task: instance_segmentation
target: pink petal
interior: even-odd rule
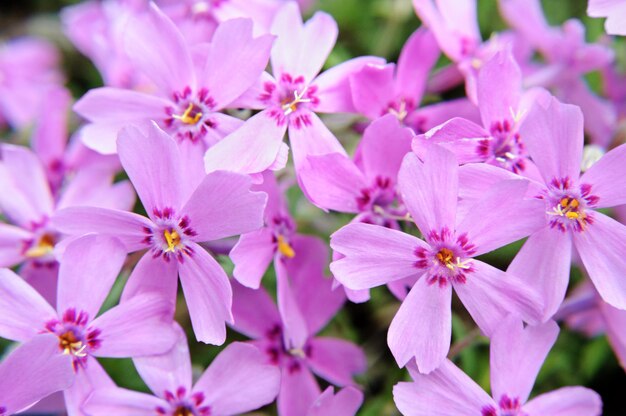
[[[92,321],[91,325],[102,331],[98,338],[102,341],[100,347],[92,353],[96,356],[105,357],[136,357],[166,353],[171,348],[179,337],[172,324],[174,305],[166,299],[154,294],[145,294],[136,296],[119,304]]]
[[[204,156],[205,168],[208,173],[218,170],[227,170],[246,174],[262,172],[274,164],[279,154],[286,129],[286,125],[279,126],[266,110],[255,115],[249,119],[237,130],[210,148]]]
[[[525,237],[545,226],[545,202],[537,199],[524,199],[529,181],[518,179],[502,181],[490,188],[477,203],[472,206],[456,228],[458,234],[466,233],[470,242],[476,247],[475,256],[491,251]],[[489,221],[485,221],[485,216],[492,213],[496,214],[489,217]],[[520,211],[525,214],[520,216]]]
[[[128,127],[120,132],[118,140],[118,151],[121,162],[136,190],[149,216],[154,219],[156,210],[161,211],[166,208],[170,208],[176,211],[180,209],[186,195],[182,173],[183,165],[180,153],[174,140],[159,128],[156,124],[152,123],[146,135],[134,127]]]
[[[478,260],[472,260],[473,273],[468,273],[466,282],[454,284],[456,292],[466,308],[483,333],[490,336],[504,318],[510,313],[514,313],[520,316],[527,322],[535,324],[542,318],[543,306],[538,294],[523,281],[517,277],[504,272]]]
[[[572,253],[571,238],[568,234],[546,227],[531,235],[508,267],[507,272],[524,280],[529,286],[533,288],[541,295],[544,305],[543,322],[554,315],[563,301],[568,284]]]
[[[626,282],[624,278],[626,274],[626,259],[623,255],[626,249],[626,226],[598,212],[593,212],[593,222],[584,231],[572,233],[574,244],[591,279],[598,292],[604,301],[619,309],[626,309]]]
[[[440,55],[440,51],[432,32],[425,28],[420,28],[411,35],[403,47],[398,60],[396,85],[402,95],[413,100],[416,106],[420,103],[425,89],[429,74],[436,63]]]
[[[73,235],[80,235],[93,232],[117,238],[122,242],[128,252],[136,251],[147,247],[146,243],[143,241],[147,235],[145,230],[150,229],[153,225],[151,221],[144,217],[136,214],[119,210],[91,207],[76,207],[74,208],[67,208],[56,212],[52,220],[52,224],[58,231]]]
[[[57,210],[74,206],[91,206],[131,211],[136,201],[134,189],[129,181],[124,181],[113,183],[114,178],[113,174],[102,169],[87,169],[79,169],[74,175],[71,181],[67,183],[57,204]]]
[[[495,331],[491,340],[490,355],[491,388],[493,397],[498,401],[504,395],[513,398],[518,398],[522,403],[526,402],[534,384],[537,375],[544,361],[557,338],[559,331],[558,325],[552,320],[540,325],[524,327],[522,321],[514,315],[509,315]]]
[[[317,206],[326,210],[330,209],[341,212],[356,213],[360,211],[357,199],[361,196],[361,190],[366,189],[368,185],[363,174],[348,157],[338,152],[319,156],[309,156],[305,165],[300,171],[300,179],[310,200]]]
[[[74,382],[72,386],[63,392],[66,409],[68,416],[82,416],[82,406],[86,399],[91,396],[94,391],[99,389],[115,387],[115,384],[96,359],[89,359],[88,364],[82,371],[78,371]]]
[[[450,346],[451,334],[451,302],[452,288],[449,284],[443,287],[429,284],[426,278],[420,278],[415,284],[401,305],[390,325],[387,339],[389,347],[399,366],[403,367],[414,357],[420,372],[427,374],[436,369],[445,358]]]
[[[573,387],[565,387],[536,397],[528,403],[524,405],[523,410],[531,416],[540,416],[544,415],[557,416],[597,416],[602,414],[602,401],[600,396],[595,392],[587,388],[577,386]]]
[[[282,326],[281,318],[278,312],[277,308],[272,299],[264,288],[253,290],[241,285],[236,282],[232,282],[233,292],[233,303],[232,310],[234,321],[233,328],[237,331],[251,338],[259,339],[265,337],[267,333],[272,331],[277,326]]]
[[[190,53],[184,38],[173,22],[155,4],[150,4],[149,10],[144,14],[138,17],[129,19],[125,27],[124,40],[125,48],[128,56],[137,69],[153,81],[163,93],[167,94],[171,92],[182,92],[186,86],[195,89],[195,75]]]
[[[0,224],[0,266],[5,267],[11,267],[19,263],[24,259],[23,248],[23,242],[34,238],[33,234],[21,228],[6,224]]]
[[[20,341],[28,340],[45,329],[45,323],[50,320],[56,319],[57,315],[53,308],[30,286],[22,279],[9,269],[0,269],[0,335],[5,338]]]
[[[363,56],[348,60],[325,71],[315,79],[314,84],[318,89],[316,94],[319,102],[315,107],[315,111],[323,113],[354,112],[358,111],[353,103],[352,94],[351,83],[350,79],[352,75],[358,73],[362,68],[366,68],[372,65],[384,65],[385,61],[381,58],[368,56]]]
[[[217,415],[228,415],[241,414],[253,410],[270,403],[275,399],[278,393],[280,384],[280,370],[275,366],[266,363],[266,356],[254,346],[243,343],[235,342],[226,347],[213,361],[194,386],[194,392],[204,392],[206,402],[211,408],[211,412]]]
[[[282,259],[278,259],[275,263],[277,286],[277,304],[283,326],[283,341],[287,350],[294,349],[302,349],[310,335],[303,312],[299,307],[295,294],[295,290],[293,289],[288,275],[288,271]]]
[[[338,153],[343,155],[347,155],[345,150],[331,131],[326,126],[315,113],[306,111],[311,124],[300,127],[294,127],[293,124],[289,126],[289,140],[292,148],[294,164],[297,170],[302,166],[306,166],[306,160],[307,156],[322,155],[332,153]]]
[[[423,269],[418,269],[415,265],[417,258],[414,253],[417,247],[427,247],[422,241],[411,235],[398,231],[374,225],[361,223],[354,223],[346,226],[331,235],[331,245],[332,249],[346,256],[331,263],[330,269],[337,280],[350,289],[365,289],[377,286],[388,282],[423,273]]]
[[[58,262],[53,263],[49,263],[43,266],[33,261],[25,261],[19,269],[18,272],[21,277],[44,298],[49,305],[57,305],[58,278],[59,266]]]
[[[60,353],[56,336],[49,334],[36,336],[30,341],[23,344],[12,352],[0,364],[0,402],[4,411],[8,414],[13,414],[32,405],[41,399],[53,393],[70,387],[74,380],[74,373],[70,357]]]
[[[309,369],[301,365],[293,369],[287,366],[282,368],[280,390],[277,402],[278,413],[282,416],[297,416],[306,415],[309,409],[321,392],[316,380],[314,376]]]
[[[591,193],[599,198],[599,202],[595,205],[599,208],[613,207],[626,204],[626,188],[618,185],[626,173],[626,165],[624,161],[626,157],[626,145],[622,145],[606,153],[600,160],[593,165],[584,173],[580,179],[580,183],[591,184]]]
[[[262,278],[274,258],[275,248],[273,240],[273,232],[266,228],[265,228],[245,234],[242,234],[238,241],[229,254],[230,257],[234,264],[233,276],[238,281],[245,286],[254,289],[258,289]]]
[[[69,308],[74,308],[87,312],[91,320],[95,317],[119,274],[126,257],[126,251],[123,245],[117,240],[111,237],[91,234],[74,240],[66,247],[60,262],[59,279],[57,301],[57,310],[61,315]]]
[[[583,145],[583,115],[577,106],[561,103],[553,97],[544,108],[543,103],[539,102],[531,109],[520,129],[520,136],[524,138],[529,152],[533,160],[538,167],[546,183],[550,183],[553,178],[566,178],[575,179],[579,176]]]
[[[119,132],[127,125],[123,123],[99,124],[86,124],[79,128],[77,134],[85,146],[86,147],[102,155],[113,155],[117,153],[117,145],[116,140]]]
[[[450,361],[446,359],[437,370],[427,375],[411,373],[414,379],[414,383],[401,382],[394,386],[393,392],[395,404],[404,416],[448,416],[452,415],[465,416],[475,416],[480,414],[482,408],[489,405],[497,407],[492,398],[487,395],[472,379]]]
[[[179,265],[181,281],[194,332],[198,341],[218,345],[224,344],[226,336],[225,322],[234,322],[231,311],[232,299],[232,290],[226,274],[222,268],[202,247],[195,243],[190,244],[194,254]]]
[[[181,214],[188,216],[191,228],[198,234],[193,237],[193,241],[205,241],[216,240],[256,230],[263,226],[263,213],[267,198],[266,194],[250,191],[251,181],[248,176],[232,172],[218,171],[207,175],[191,196],[183,208]]]
[[[115,387],[97,389],[87,400],[82,407],[87,414],[95,416],[100,416],[121,415],[126,414],[136,416],[153,416],[157,407],[168,408],[169,404],[164,400],[148,394]]]
[[[144,357],[138,357],[133,359],[133,363],[142,379],[151,390],[153,392],[158,395],[162,395],[164,391],[175,392],[179,387],[183,387],[189,392],[192,386],[192,375],[191,362],[187,339],[184,332],[180,326],[174,323],[174,329],[178,337],[173,347],[168,351],[163,354]]]
[[[56,87],[46,93],[46,97],[42,103],[40,113],[31,138],[31,147],[47,168],[48,172],[48,176],[50,179],[50,166],[63,157],[69,135],[68,133],[67,116],[72,99],[70,92],[66,89],[62,87]]]
[[[362,114],[370,119],[375,119],[381,116],[386,110],[389,103],[393,102],[394,98],[394,74],[395,64],[377,65],[370,65],[364,67],[350,76],[350,85],[352,93],[352,98],[355,110]]]
[[[178,262],[166,262],[161,257],[154,258],[150,253],[146,253],[141,258],[134,268],[128,279],[121,297],[121,301],[124,302],[138,295],[148,293],[154,293],[171,302],[175,302],[176,298],[178,278]]]
[[[310,340],[309,345],[310,349],[310,353],[307,358],[310,367],[317,375],[334,384],[342,386],[352,384],[352,377],[356,374],[364,372],[367,367],[367,362],[363,350],[353,343],[340,339],[324,337],[318,337]]]
[[[402,126],[395,116],[391,115],[386,115],[372,122],[365,130],[359,145],[359,148],[363,170],[369,178],[381,177],[391,179],[394,183],[397,182],[398,173],[404,156],[411,151],[411,143],[413,135],[410,129]]]
[[[213,35],[202,78],[198,83],[208,89],[209,93],[216,103],[216,108],[224,108],[251,87],[261,74],[267,65],[271,47],[274,39],[271,35],[266,35],[256,38],[252,38],[252,19],[231,19],[220,24]],[[237,77],[232,76],[236,73]]]
[[[413,220],[424,235],[433,230],[439,230],[445,227],[451,230],[455,230],[455,223],[458,189],[458,169],[454,154],[438,146],[431,146],[424,158],[424,163],[420,162],[414,154],[410,153],[405,157],[398,175],[399,188],[404,202],[411,214]]]
[[[333,388],[331,385],[321,394],[313,404],[306,416],[324,416],[328,415],[341,416],[354,416],[363,402],[363,393],[357,389],[349,386],[342,389],[335,395],[333,395]]]

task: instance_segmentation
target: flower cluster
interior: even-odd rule
[[[626,114],[626,78],[619,73],[611,42],[586,43],[583,25],[577,19],[550,27],[537,0],[499,0],[500,13],[510,29],[483,40],[478,27],[476,0],[412,0],[421,25],[406,41],[395,64],[377,56],[358,56],[328,68],[327,62],[340,31],[332,15],[319,11],[303,19],[312,2],[289,0],[101,0],[67,6],[59,16],[66,36],[97,68],[105,84],[73,99],[63,83],[57,50],[46,40],[26,38],[7,41],[0,52],[0,121],[10,140],[0,145],[0,337],[19,343],[0,363],[0,416],[31,410],[82,415],[222,416],[246,413],[274,403],[279,416],[354,416],[367,397],[358,383],[369,368],[362,338],[339,331],[333,319],[346,304],[374,302],[372,289],[385,284],[399,307],[388,315],[387,346],[399,368],[406,368],[412,379],[393,386],[393,401],[403,415],[480,415],[485,416],[600,415],[601,396],[584,386],[566,387],[531,397],[534,381],[560,331],[557,322],[590,335],[605,331],[622,365],[626,364],[626,225],[626,150],[619,123]],[[462,315],[490,345],[490,395],[452,361],[473,339],[453,340],[453,320]],[[589,1],[590,16],[605,16],[608,33],[626,34],[626,1]],[[130,358],[145,387],[141,392],[112,377],[97,357]],[[495,265],[487,254],[525,238],[507,266]],[[213,362],[198,369],[195,340],[212,348]],[[589,86],[587,74],[597,71],[605,78],[604,95]],[[570,285],[572,264],[584,275]],[[308,200],[309,206],[307,220],[295,215]],[[76,128],[68,119],[70,109],[81,123]]]

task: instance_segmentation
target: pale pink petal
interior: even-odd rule
[[[74,111],[87,120],[99,124],[128,124],[140,120],[164,120],[167,116],[166,109],[175,105],[170,100],[142,92],[110,87],[102,87],[89,90],[73,107]]]
[[[347,156],[337,153],[318,156],[308,156],[305,165],[299,172],[299,176],[308,198],[317,206],[325,210],[334,210],[340,212],[357,213],[361,210],[358,200],[362,195],[361,190],[367,189],[368,185],[363,174]]]
[[[454,284],[455,291],[468,311],[483,333],[490,337],[495,329],[497,329],[502,320],[510,313],[516,314],[529,323],[536,324],[542,319],[543,305],[538,293],[525,282],[517,277],[504,272],[478,260],[472,260],[473,273],[467,273],[467,280],[463,283]]]
[[[480,415],[482,409],[487,406],[497,407],[492,398],[487,395],[472,379],[450,361],[446,359],[437,370],[427,375],[411,373],[414,379],[413,383],[401,382],[394,386],[393,392],[395,404],[404,416],[473,416]]]
[[[237,331],[251,338],[259,339],[264,337],[276,327],[281,327],[281,318],[278,312],[277,308],[272,299],[264,288],[253,290],[241,285],[236,282],[232,282],[233,294],[233,303],[232,310],[234,321],[233,328]]]
[[[30,341],[23,344],[6,357],[0,364],[0,406],[8,414],[13,414],[32,405],[41,399],[57,391],[63,390],[71,386],[74,381],[74,373],[70,357],[59,352],[57,336],[45,334],[36,336]]]
[[[191,362],[187,338],[182,328],[174,323],[174,329],[178,336],[177,340],[171,349],[163,354],[143,357],[134,358],[133,362],[139,374],[151,391],[160,396],[166,391],[174,392],[181,386],[190,392],[192,385],[192,375]]]
[[[296,170],[305,165],[307,156],[334,153],[338,153],[343,155],[347,155],[345,150],[335,136],[326,126],[315,113],[307,112],[306,117],[308,117],[310,124],[299,127],[295,127],[292,122],[289,127],[289,139],[292,150],[294,163]]]
[[[544,394],[538,396],[523,406],[523,410],[530,416],[541,416],[545,415],[556,416],[598,416],[602,414],[602,401],[600,396],[592,390],[582,387],[577,386],[573,387],[566,387]]]
[[[51,178],[50,172],[51,166],[63,158],[69,135],[68,132],[68,115],[72,98],[70,92],[66,89],[62,87],[56,87],[46,92],[46,97],[43,101],[38,119],[35,125],[31,139],[31,147],[42,161],[48,172],[48,177]]]
[[[207,88],[211,97],[216,101],[216,108],[224,108],[251,87],[261,74],[267,65],[272,44],[274,40],[273,36],[266,35],[252,39],[252,19],[231,19],[220,24],[213,35],[202,79],[198,80],[199,84]],[[236,72],[237,76],[233,77]]]
[[[179,211],[186,196],[182,170],[183,165],[179,150],[174,139],[160,129],[156,124],[152,123],[146,135],[134,127],[127,127],[120,132],[118,140],[118,151],[121,162],[136,190],[149,216],[155,219],[155,210],[161,211],[167,208]]]
[[[593,222],[581,232],[572,233],[575,247],[582,260],[583,264],[602,299],[611,305],[619,309],[626,309],[626,281],[623,277],[626,273],[626,259],[623,254],[626,249],[626,226],[599,212],[593,212]]]
[[[313,85],[318,87],[316,95],[320,102],[315,105],[315,111],[323,113],[354,112],[358,111],[353,103],[352,94],[351,83],[350,79],[352,75],[358,73],[362,68],[366,68],[375,65],[384,65],[385,61],[381,58],[364,56],[348,60],[327,70],[314,80]]]
[[[398,175],[399,188],[404,202],[411,214],[413,220],[424,235],[433,230],[439,230],[445,227],[451,230],[455,230],[455,221],[458,192],[458,169],[454,154],[438,146],[431,146],[424,158],[424,162],[419,161],[415,154],[409,153],[404,159]]]
[[[370,119],[375,119],[381,116],[386,110],[388,105],[394,101],[394,74],[395,64],[377,65],[373,65],[369,64],[350,76],[350,85],[352,93],[352,98],[355,110],[362,114]]]
[[[245,286],[254,289],[258,289],[262,278],[273,259],[276,251],[273,232],[267,228],[245,234],[242,234],[238,241],[229,254],[230,257],[234,264],[233,276],[238,281]]]
[[[522,76],[521,71],[509,49],[498,53],[494,56],[482,66],[478,74],[477,85],[477,98],[483,124],[485,128],[489,129],[494,123],[512,119],[513,115],[517,113],[520,98],[522,91]]]
[[[70,307],[87,312],[91,320],[95,317],[119,274],[126,257],[126,249],[118,240],[111,237],[91,234],[74,240],[66,247],[60,262],[57,302],[57,311],[61,314]]]
[[[363,393],[354,387],[349,386],[340,390],[337,394],[333,395],[333,387],[330,386],[318,397],[309,410],[306,416],[324,416],[328,415],[341,416],[354,416],[363,402]]]
[[[174,310],[174,304],[160,296],[153,294],[146,294],[136,296],[119,304],[91,322],[91,325],[101,331],[98,337],[102,342],[99,348],[94,351],[92,355],[106,357],[137,357],[164,353],[171,349],[178,337],[172,322]]]
[[[155,293],[168,301],[175,302],[176,298],[178,278],[178,262],[166,262],[160,257],[154,257],[149,253],[145,253],[136,265],[131,273],[122,293],[121,301],[124,302],[138,295],[145,293]]]
[[[204,392],[206,402],[211,408],[211,413],[217,415],[233,415],[245,413],[270,403],[275,399],[278,393],[280,384],[280,370],[274,365],[266,364],[266,358],[264,354],[252,345],[238,342],[231,344],[218,355],[194,386],[194,392]]]
[[[389,347],[399,366],[403,367],[414,357],[420,372],[426,374],[432,372],[443,362],[450,347],[451,333],[451,302],[452,288],[449,284],[442,287],[437,284],[429,284],[427,279],[423,277],[417,281],[401,305],[390,325],[387,339]]]
[[[404,97],[409,98],[414,102],[416,106],[420,103],[425,90],[429,74],[433,68],[440,54],[440,50],[434,37],[432,32],[425,28],[420,28],[411,35],[403,47],[398,60],[396,88]]]
[[[117,144],[116,140],[119,133],[126,125],[125,123],[96,123],[81,126],[77,133],[84,145],[88,148],[103,155],[113,155],[117,153]]]
[[[626,163],[624,163],[626,156],[626,145],[623,145],[611,150],[585,172],[580,179],[580,183],[591,185],[591,194],[598,197],[600,201],[595,205],[599,208],[613,207],[626,204],[626,187],[619,186],[620,180],[626,176]]]
[[[289,278],[288,271],[284,264],[284,260],[279,258],[275,261],[277,292],[277,304],[283,326],[283,341],[287,350],[294,349],[302,349],[310,335],[303,312],[299,307],[295,294],[295,290],[293,289]]]
[[[122,415],[124,414],[136,416],[153,416],[157,407],[168,408],[169,404],[164,400],[148,394],[115,387],[97,389],[87,400],[82,408],[88,415],[99,416]]]
[[[81,235],[93,232],[110,236],[119,239],[124,245],[128,252],[136,251],[148,247],[144,240],[147,237],[146,230],[150,230],[153,225],[151,221],[144,217],[130,212],[103,208],[89,207],[76,207],[74,208],[67,208],[57,212],[52,219],[52,224],[58,231],[73,235]]]
[[[49,305],[56,305],[57,292],[58,288],[58,276],[59,266],[58,262],[43,264],[45,265],[40,264],[35,261],[27,261],[22,264],[17,273],[46,300]]]
[[[131,61],[138,69],[155,83],[163,93],[182,92],[186,86],[195,89],[195,75],[190,52],[182,35],[173,22],[155,5],[151,3],[148,12],[136,18],[131,18],[125,27],[124,43],[127,54]]]
[[[216,240],[256,230],[263,226],[263,213],[267,198],[266,194],[259,192],[250,192],[251,182],[250,177],[238,173],[223,171],[216,171],[207,175],[191,196],[183,208],[181,214],[189,218],[190,226],[197,234],[191,238],[195,241],[205,241]]]
[[[307,361],[312,369],[317,375],[334,384],[340,386],[353,384],[352,377],[366,370],[367,364],[366,358],[363,350],[356,345],[352,343],[342,339],[323,337],[318,337],[310,340],[308,344],[310,348],[310,352],[307,357]]]
[[[271,51],[271,65],[273,74],[278,78],[285,72],[295,77],[301,74],[296,74],[294,70],[298,69],[298,62],[301,45],[304,34],[302,17],[297,4],[293,2],[288,2],[276,13],[269,32],[277,36]],[[323,63],[321,62],[320,69]]]
[[[523,199],[528,187],[528,181],[520,179],[499,182],[486,191],[481,199],[469,209],[467,213],[459,223],[456,229],[457,234],[467,233],[468,240],[477,248],[473,255],[477,256],[508,244],[525,237],[545,226],[545,202],[538,199]],[[486,215],[490,213],[496,213],[486,221]],[[520,211],[525,214],[520,216]]]
[[[626,367],[626,332],[622,329],[626,327],[626,311],[614,308],[605,302],[600,301],[599,310],[601,315],[600,317],[600,325],[605,326],[607,338],[620,364],[623,368]],[[598,318],[595,314],[593,318],[598,319]],[[600,331],[604,332],[604,327]]]
[[[282,416],[304,416],[321,392],[316,380],[314,376],[308,368],[301,365],[293,368],[288,366],[282,367],[280,390],[277,402],[278,413]]]
[[[546,183],[550,183],[553,178],[568,178],[572,180],[578,178],[580,170],[584,137],[583,132],[583,115],[577,106],[560,103],[556,98],[552,98],[545,106],[540,101],[533,106],[521,127],[519,132],[524,141],[533,160],[538,167]]]
[[[225,170],[248,174],[262,172],[274,164],[280,153],[283,137],[287,128],[286,124],[280,126],[270,115],[268,110],[259,113],[249,119],[237,130],[210,148],[206,153],[204,157],[205,168],[207,173],[219,170]]]
[[[534,384],[536,377],[550,350],[556,341],[559,331],[558,325],[552,320],[537,326],[524,326],[522,321],[514,315],[509,315],[495,331],[491,339],[490,356],[491,391],[494,398],[498,401],[505,395],[511,398],[518,398],[522,403],[526,402]]]
[[[10,267],[21,262],[24,258],[23,250],[24,242],[34,238],[33,234],[21,228],[6,224],[0,223],[0,267]]]
[[[231,311],[232,299],[232,290],[227,276],[222,268],[202,247],[195,243],[189,243],[193,251],[193,255],[185,260],[179,267],[181,281],[194,332],[198,341],[218,345],[224,343],[226,336],[225,322],[234,322]]]
[[[417,248],[422,247],[427,248],[425,243],[413,236],[396,230],[369,224],[359,223],[354,223],[346,226],[331,235],[331,248],[346,256],[331,263],[330,268],[337,280],[350,289],[365,289],[377,286],[388,282],[423,273],[422,269],[417,268],[415,264],[418,259],[414,253]]]
[[[4,338],[20,341],[25,341],[44,330],[46,322],[57,318],[57,315],[53,308],[27,283],[17,275],[8,269],[0,269],[0,335]]]
[[[545,228],[531,235],[508,267],[507,272],[520,278],[540,294],[544,305],[543,322],[554,315],[563,301],[569,280],[572,248],[571,237],[567,234],[545,226]]]

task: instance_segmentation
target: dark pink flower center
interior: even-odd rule
[[[177,92],[173,94],[173,99],[174,105],[165,108],[166,117],[163,121],[165,130],[181,141],[184,140],[189,140],[195,143],[204,138],[210,129],[215,129],[217,126],[217,120],[213,117],[214,109],[216,104],[206,88],[201,89],[194,95],[190,87],[186,87],[182,92]]]
[[[49,321],[45,324],[45,332],[53,333],[58,337],[60,350],[65,354],[71,355],[74,369],[76,370],[80,367],[85,368],[88,357],[91,353],[99,348],[102,341],[98,338],[101,332],[98,328],[88,327],[89,319],[88,313],[82,311],[78,311],[74,308],[69,308],[63,314],[61,320],[56,319]]]
[[[153,215],[155,219],[153,228],[145,227],[144,232],[147,236],[143,239],[143,243],[150,246],[153,258],[161,257],[168,262],[174,258],[180,263],[184,262],[186,256],[192,256],[194,252],[193,248],[188,244],[191,240],[190,238],[198,234],[191,228],[188,216],[178,216],[172,208],[167,207],[162,210],[156,209],[153,210]]]
[[[167,407],[160,406],[155,409],[156,415],[161,416],[211,416],[211,410],[210,406],[201,406],[205,399],[204,393],[198,392],[188,395],[186,389],[181,386],[174,392],[166,390],[163,395],[169,406]]]
[[[412,113],[416,109],[416,105],[414,100],[409,98],[400,98],[394,101],[389,102],[385,110],[381,116],[388,114],[386,113],[393,114],[400,122],[404,122],[408,115]]]
[[[278,125],[283,125],[286,123],[291,126],[298,128],[311,125],[311,121],[309,112],[320,102],[317,96],[317,86],[313,85],[305,85],[305,80],[303,76],[294,77],[284,72],[279,78],[278,83],[266,82],[263,87],[264,91],[258,98],[268,106],[270,116],[275,119]]]
[[[573,181],[567,178],[553,178],[544,194],[538,196],[546,202],[546,211],[548,215],[550,227],[565,232],[569,230],[579,232],[584,231],[588,225],[593,224],[593,211],[586,209],[597,205],[599,198],[591,193],[591,185],[587,184],[583,184],[576,186]]]
[[[525,148],[522,142],[519,134],[515,128],[507,119],[501,122],[494,122],[490,128],[490,137],[484,139],[480,141],[477,149],[478,154],[485,159],[486,163],[501,167],[516,173],[522,172],[525,168],[525,163],[526,155]]]
[[[430,285],[437,284],[441,287],[445,287],[449,283],[466,283],[467,275],[475,271],[472,266],[471,257],[475,251],[473,246],[468,240],[465,234],[455,236],[449,229],[444,227],[440,232],[433,230],[427,236],[426,240],[430,245],[429,249],[419,247],[415,250],[415,254],[418,259],[414,264],[417,268],[426,270],[426,277],[427,281]]]
[[[307,344],[302,348],[289,348],[285,345],[282,325],[277,323],[265,334],[265,340],[267,343],[265,350],[271,364],[285,368],[292,373],[299,371],[304,364],[302,361],[311,356],[312,352],[311,346]]]
[[[378,211],[383,210],[391,205],[396,200],[396,194],[393,182],[390,178],[377,176],[371,186],[360,190],[360,194],[356,199],[358,207],[360,211]]]
[[[292,219],[287,216],[277,214],[272,220],[271,229],[273,230],[272,243],[275,247],[275,251],[277,251],[283,256],[289,258],[295,257],[296,253],[294,250],[290,241],[295,232],[295,226]]]
[[[511,398],[506,395],[503,395],[498,403],[499,409],[496,409],[491,405],[483,407],[481,411],[482,416],[529,416],[522,409],[522,404],[519,398]]]

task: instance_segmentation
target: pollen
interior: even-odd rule
[[[168,252],[172,252],[179,246],[181,242],[181,238],[177,231],[175,230],[169,230],[165,229],[163,234],[168,246],[167,250],[164,251]]]
[[[277,236],[278,244],[278,251],[283,255],[288,258],[292,258],[295,256],[295,252],[291,245],[290,245],[282,235]]]
[[[436,255],[437,260],[443,265],[449,268],[453,268],[454,267],[452,263],[454,258],[454,254],[453,253],[450,249],[446,248],[443,248],[439,250],[439,251]]]
[[[77,339],[73,331],[67,331],[59,336],[59,345],[64,354],[69,355],[80,357],[84,357],[87,355],[84,351],[86,347],[83,342]]]
[[[173,414],[173,416],[194,416],[194,414],[193,410],[186,406],[181,406],[177,407]]]
[[[172,117],[181,121],[182,123],[192,125],[198,123],[202,116],[203,115],[199,107],[192,103],[189,103],[188,107],[185,110],[182,115],[173,115]]]
[[[294,97],[292,101],[288,98],[284,99],[281,103],[281,107],[283,111],[285,116],[286,116],[296,111],[299,103],[306,103],[311,102],[311,98],[305,98],[306,88],[300,93],[296,91],[293,92]]]
[[[26,257],[33,258],[37,258],[45,256],[49,254],[53,251],[54,247],[54,237],[49,234],[44,234],[39,240],[37,244],[30,248],[25,253]]]

